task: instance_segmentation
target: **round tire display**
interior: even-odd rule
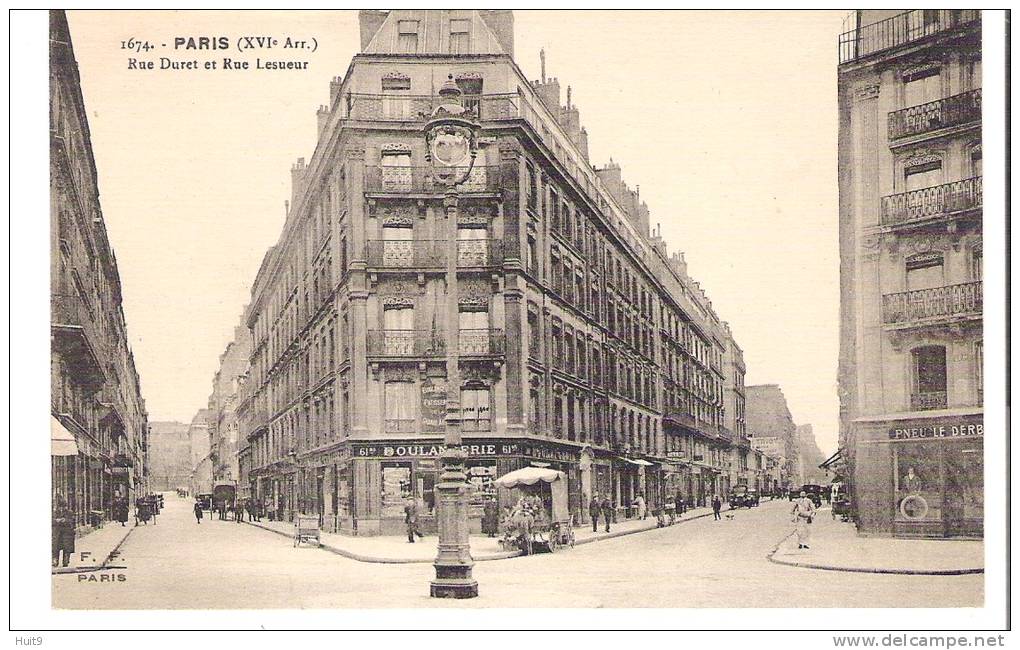
[[[912,520],[921,520],[925,518],[929,511],[929,507],[925,499],[919,495],[909,495],[902,500],[899,509],[901,514],[906,518]]]

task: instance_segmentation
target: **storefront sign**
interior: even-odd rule
[[[357,445],[353,448],[355,456],[360,458],[375,457],[392,458],[415,457],[439,457],[445,448],[444,444],[414,443],[406,444],[377,444]],[[461,450],[470,457],[505,455],[515,454],[517,445],[513,445],[493,443],[484,443],[480,444],[467,444],[461,445]]]
[[[430,378],[423,383],[421,389],[421,407],[422,429],[423,433],[444,433],[446,425],[447,391],[446,381]]]
[[[983,422],[976,423],[963,423],[910,427],[900,427],[889,429],[888,436],[890,440],[929,439],[983,437]]]

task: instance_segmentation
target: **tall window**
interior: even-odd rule
[[[398,53],[417,53],[418,47],[418,31],[419,21],[415,20],[400,20],[398,23]]]
[[[456,83],[463,95],[463,101],[465,108],[481,117],[481,97],[483,93],[483,79],[480,77],[464,77],[456,79]]]
[[[471,21],[467,19],[452,19],[450,22],[450,33],[449,52],[452,54],[466,54],[470,52],[470,43]]]
[[[533,309],[529,306],[527,315],[529,346],[529,356],[537,359],[541,358],[542,351],[541,340],[541,333],[539,323],[539,316],[537,308]]]
[[[942,171],[942,163],[939,159],[928,163],[908,167],[904,169],[906,191],[912,191],[938,185],[942,183],[943,176]]]
[[[975,281],[981,281],[983,277],[983,251],[980,247],[971,252],[970,266],[971,278]]]
[[[459,227],[457,231],[458,238],[457,253],[459,266],[484,266],[488,264],[488,232],[486,228],[470,227]]]
[[[974,346],[974,358],[975,368],[974,375],[978,398],[983,400],[983,340],[978,340]]]
[[[530,163],[527,165],[528,183],[528,188],[527,207],[534,212],[537,212],[538,208],[539,189],[535,169]]]
[[[489,316],[487,310],[476,308],[466,309],[462,308],[459,314],[459,349],[462,354],[486,354],[490,353],[489,338]]]
[[[527,240],[527,269],[530,274],[537,276],[538,274],[538,256],[537,243],[535,237],[531,235],[528,235]]]
[[[946,352],[944,346],[923,346],[912,351],[913,373],[913,392],[911,400],[911,405],[914,410],[925,410],[946,408],[947,402],[946,390],[947,384]]]
[[[405,381],[393,381],[385,383],[384,391],[385,427],[386,432],[399,433],[413,432],[415,419],[415,398],[414,383]]]
[[[940,69],[936,67],[931,67],[904,77],[904,106],[909,107],[927,103],[940,99],[942,94]]]
[[[414,355],[414,308],[406,306],[392,306],[384,309],[384,353],[388,355]]]
[[[384,226],[382,230],[383,242],[383,267],[411,267],[414,263],[414,251],[413,232],[412,228],[400,226]]]
[[[922,253],[907,259],[906,266],[906,283],[908,292],[945,286],[944,274],[943,257],[940,253]]]
[[[408,96],[411,88],[410,79],[404,76],[384,77],[381,84],[383,96],[382,101],[382,111],[384,117],[394,119],[405,119],[410,117],[411,103]]]
[[[979,177],[983,175],[982,149],[979,145],[971,150],[971,177]]]
[[[491,431],[491,423],[490,391],[486,388],[466,388],[461,390],[462,422],[462,429],[466,431]]]
[[[412,187],[412,179],[411,156],[409,152],[384,152],[381,157],[382,175],[382,190],[387,191],[410,191]]]

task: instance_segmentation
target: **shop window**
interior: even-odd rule
[[[384,394],[385,432],[390,433],[413,433],[415,420],[415,392],[413,383],[405,381],[394,381],[384,383]]]
[[[942,509],[941,486],[942,481],[940,456],[941,446],[934,444],[907,444],[894,447],[894,467],[895,519],[904,522],[936,522],[942,520]]]
[[[411,463],[383,463],[381,470],[381,516],[385,518],[403,518],[406,501],[413,497],[413,486],[411,478]]]
[[[979,536],[983,533],[983,503],[984,487],[983,446],[980,440],[949,443],[944,446],[945,499],[942,510],[948,536],[958,535]]]
[[[947,380],[946,351],[944,346],[923,346],[912,351],[913,375],[913,387],[911,399],[911,406],[913,410],[926,410],[947,408]]]
[[[418,47],[418,39],[419,21],[415,20],[400,20],[398,23],[398,53],[417,53]]]
[[[470,52],[471,21],[467,19],[451,19],[450,27],[449,54],[466,54]]]
[[[490,392],[488,388],[466,388],[461,390],[462,427],[463,431],[491,431],[491,417]]]

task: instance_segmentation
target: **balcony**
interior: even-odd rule
[[[376,357],[407,358],[444,356],[445,352],[445,343],[442,330],[377,330],[368,332],[367,344],[369,356]]]
[[[887,19],[846,32],[839,36],[839,63],[843,64],[855,61],[897,46],[903,45],[932,35],[980,21],[980,10],[942,9],[930,9],[928,10],[910,10]]]
[[[946,98],[888,113],[888,137],[890,141],[905,137],[919,135],[945,128],[981,121],[981,88]]]
[[[478,239],[476,240],[457,240],[457,268],[473,268],[497,266],[503,264],[503,240],[487,239]]]
[[[66,294],[52,294],[51,299],[51,326],[54,348],[67,355],[75,371],[76,378],[97,391],[102,387],[105,380],[105,374],[103,370],[103,358],[101,352],[104,348],[102,335],[91,309],[78,295]]]
[[[911,324],[944,319],[962,319],[979,317],[982,312],[982,281],[891,294],[883,296],[883,306],[882,311],[883,323],[888,325]]]
[[[440,98],[435,95],[409,95],[392,93],[378,94],[348,93],[348,118],[357,120],[401,122],[419,122],[428,119]],[[490,94],[488,95],[465,95],[463,99],[465,107],[474,112],[481,121],[489,121],[519,118],[518,98],[517,94]]]
[[[433,167],[425,166],[366,166],[364,188],[367,193],[426,195],[444,194],[448,188],[433,177]],[[457,186],[459,193],[494,193],[500,190],[499,166],[474,165],[465,181]],[[468,168],[452,168],[452,172],[463,174]]]
[[[506,338],[502,329],[460,329],[458,335],[458,351],[461,356],[480,356],[501,355],[505,354]]]
[[[897,226],[980,208],[983,200],[983,189],[982,176],[883,197],[881,212],[881,225],[886,226]]]
[[[937,391],[933,392],[920,392],[911,394],[911,410],[930,410],[943,409],[947,408],[947,395],[946,391]]]
[[[446,264],[446,242],[435,240],[372,240],[367,242],[366,249],[367,264],[370,268],[391,269],[409,269],[444,268]]]
[[[695,419],[692,415],[681,409],[676,407],[667,409],[664,418],[667,421],[682,427],[692,429],[696,428],[697,424]]]

